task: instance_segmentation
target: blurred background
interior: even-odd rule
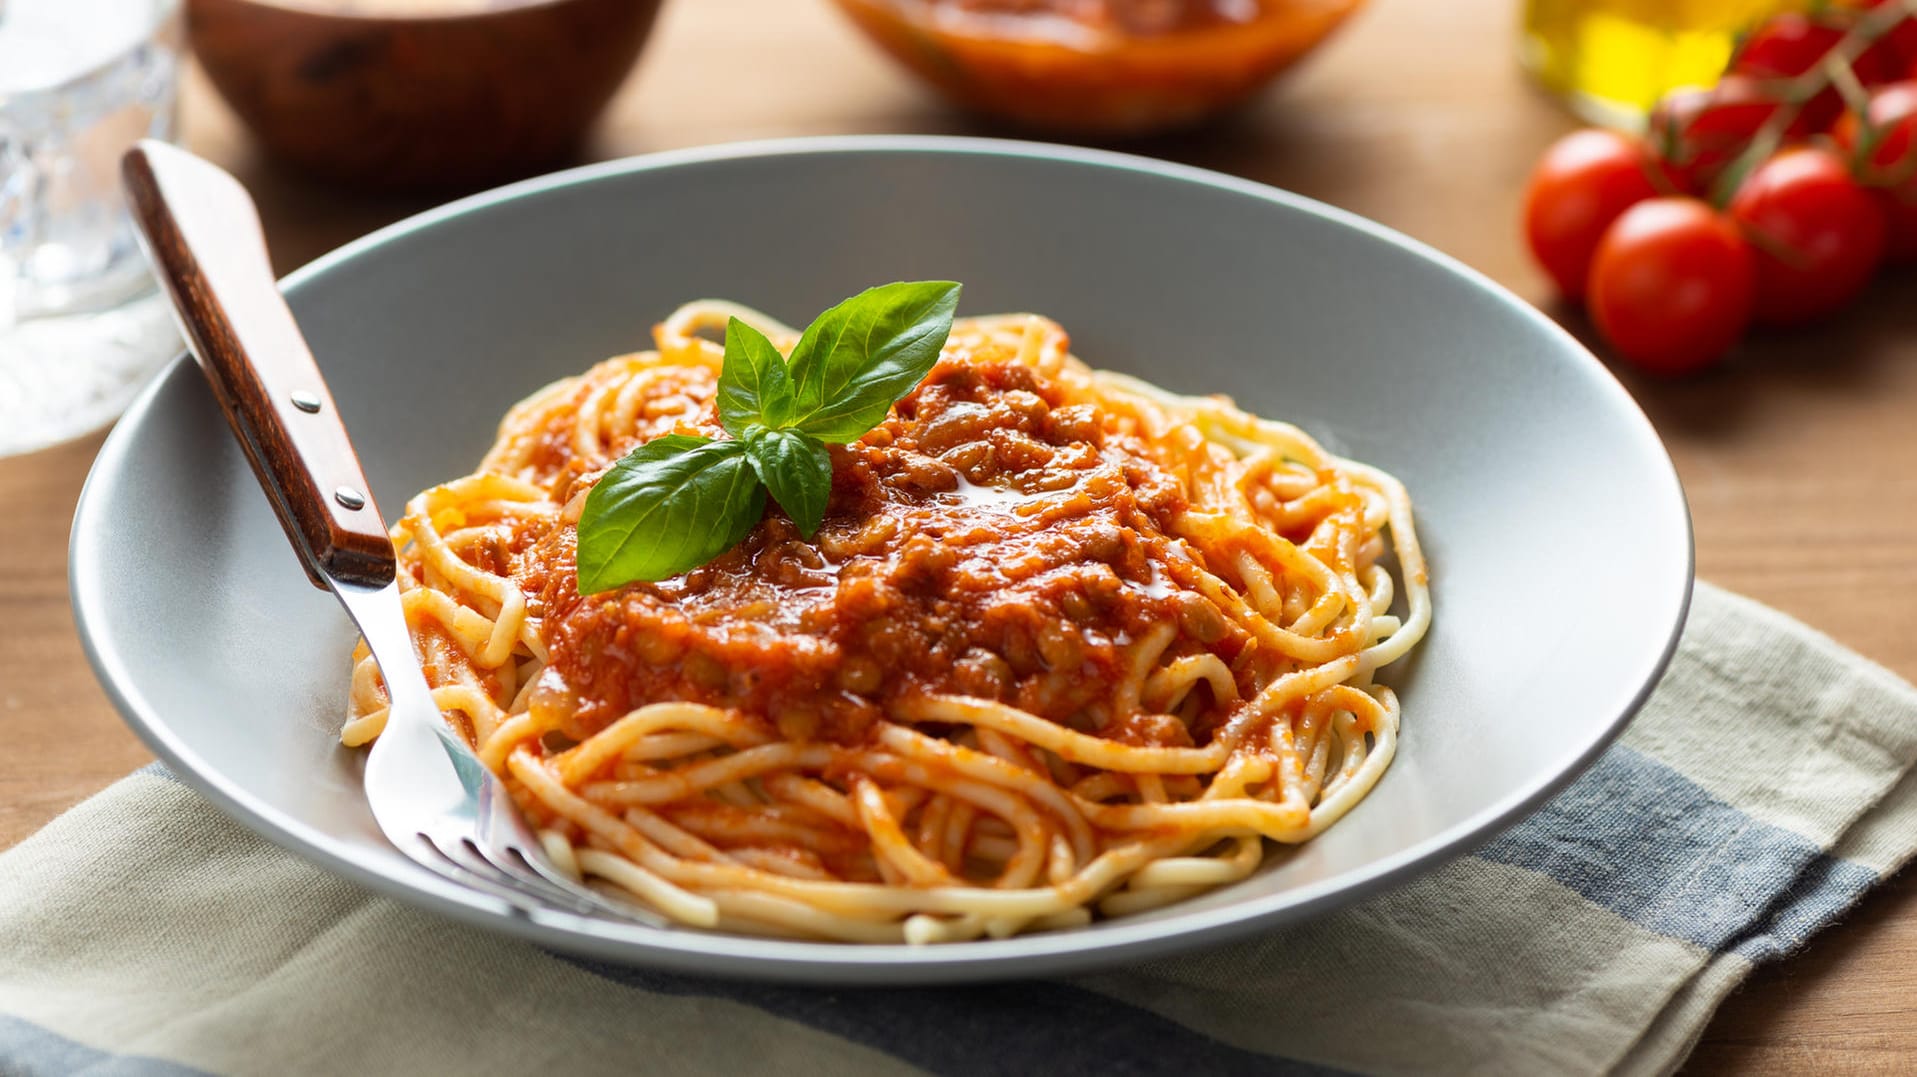
[[[1717,84],[1738,41],[1770,17],[1809,6],[1768,0],[1374,0],[696,0],[431,0],[0,0],[0,452],[26,452],[108,423],[175,345],[118,205],[116,156],[136,136],[176,139],[238,172],[263,204],[278,266],[285,271],[364,232],[461,193],[579,162],[727,140],[854,132],[962,133],[1070,140],[1181,160],[1286,187],[1383,221],[1450,252],[1587,328],[1536,284],[1508,222],[1538,151],[1576,117],[1636,132],[1669,90]]]
[[[23,453],[109,423],[175,345],[118,204],[116,156],[136,136],[176,139],[236,171],[262,202],[277,265],[284,272],[364,232],[459,194],[575,163],[728,140],[857,132],[959,133],[1066,140],[1176,159],[1282,186],[1383,221],[1460,257],[1589,333],[1575,303],[1562,304],[1530,269],[1514,220],[1533,161],[1575,118],[1637,133],[1672,89],[1713,87],[1741,38],[1774,16],[1810,5],[1762,0],[794,0],[624,0],[0,0],[0,453]],[[1692,108],[1682,121],[1715,132],[1720,113]]]

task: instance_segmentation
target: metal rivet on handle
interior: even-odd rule
[[[334,496],[336,501],[349,510],[357,510],[363,508],[367,502],[364,494],[350,486],[342,486],[335,489]]]
[[[290,394],[290,400],[301,412],[316,413],[321,409],[322,403],[319,397],[310,391],[298,390]]]

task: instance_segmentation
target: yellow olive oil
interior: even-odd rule
[[[1681,87],[1707,87],[1719,80],[1739,35],[1779,11],[1807,8],[1809,3],[1774,0],[1525,0],[1519,58],[1535,80],[1587,121],[1628,129],[1640,129],[1651,107],[1668,91]]]

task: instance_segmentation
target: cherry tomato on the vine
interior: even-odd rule
[[[1573,132],[1552,145],[1539,160],[1526,187],[1523,215],[1525,234],[1532,253],[1566,297],[1582,298],[1592,256],[1606,228],[1629,206],[1658,194],[1647,173],[1647,153],[1637,141],[1614,131],[1593,128]]]
[[[1727,207],[1757,253],[1757,320],[1781,326],[1809,321],[1840,308],[1865,286],[1881,259],[1885,243],[1885,216],[1875,197],[1853,179],[1839,157],[1821,148],[1791,148],[1762,163],[1745,179]]]
[[[1765,22],[1749,34],[1740,44],[1728,68],[1728,73],[1763,79],[1787,78],[1801,74],[1816,66],[1844,37],[1844,29],[1821,23],[1799,13],[1783,13]]]
[[[1911,77],[1906,56],[1895,40],[1893,31],[1870,44],[1851,64],[1853,72],[1860,84],[1866,88],[1870,88]]]
[[[1872,93],[1864,118],[1847,112],[1833,132],[1849,158],[1851,170],[1860,182],[1874,189],[1886,218],[1885,260],[1898,263],[1917,260],[1917,81],[1902,81],[1881,86]]]
[[[1775,16],[1742,40],[1716,87],[1671,92],[1654,108],[1642,141],[1599,129],[1578,132],[1559,141],[1540,160],[1527,185],[1523,222],[1530,250],[1563,292],[1584,298],[1596,328],[1622,358],[1649,371],[1675,375],[1703,368],[1725,353],[1753,321],[1785,325],[1815,320],[1854,299],[1885,259],[1917,261],[1917,0],[1838,0],[1837,6]]]
[[[1755,135],[1782,107],[1754,78],[1732,75],[1710,90],[1680,90],[1667,95],[1651,114],[1647,138],[1651,149],[1662,164],[1663,174],[1678,191],[1705,196],[1723,169],[1749,146]],[[1800,117],[1790,123],[1789,134],[1797,137],[1808,133]]]
[[[1845,27],[1798,13],[1784,13],[1769,20],[1752,32],[1740,45],[1726,73],[1770,83],[1769,97],[1779,98],[1778,80],[1788,80],[1817,68],[1846,35]],[[1843,110],[1843,99],[1837,90],[1828,86],[1805,103],[1794,126],[1804,133],[1826,130]],[[1867,82],[1895,78],[1892,66],[1884,55],[1866,52],[1851,63],[1855,73]]]
[[[1917,17],[1906,16],[1895,23],[1872,47],[1873,51],[1882,50],[1886,66],[1892,69],[1886,79],[1917,78]],[[1859,5],[1867,10],[1888,6],[1903,7],[1903,0],[1867,0]]]
[[[1622,355],[1641,368],[1658,374],[1675,375],[1698,370],[1713,363],[1738,339],[1750,321],[1755,292],[1755,267],[1752,252],[1734,223],[1702,201],[1686,197],[1661,197],[1638,203],[1622,214],[1605,234],[1594,259],[1588,297],[1590,311],[1603,337]]]
[[[1771,96],[1781,98],[1786,87],[1774,80],[1789,80],[1821,66],[1851,30],[1858,17],[1852,13],[1828,12],[1814,17],[1790,12],[1776,17],[1756,29],[1739,47],[1726,73],[1769,82]],[[1907,64],[1907,55],[1900,46],[1899,27],[1871,42],[1848,63],[1852,73],[1865,88],[1902,78]],[[1800,134],[1826,130],[1842,113],[1844,101],[1836,86],[1827,86],[1806,104],[1796,125]]]

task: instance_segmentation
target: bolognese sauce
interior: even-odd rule
[[[834,486],[821,530],[808,541],[774,504],[740,545],[682,576],[582,597],[575,586],[573,523],[524,528],[502,567],[520,580],[552,654],[540,689],[563,697],[568,736],[582,739],[645,701],[672,699],[736,708],[771,719],[785,738],[856,743],[883,714],[889,697],[941,692],[1000,701],[1073,728],[1132,743],[1190,746],[1212,729],[1220,716],[1204,712],[1187,723],[1141,712],[1115,713],[1110,688],[1125,678],[1126,648],[1157,625],[1177,626],[1167,654],[1205,650],[1233,663],[1249,639],[1204,596],[1171,583],[1160,566],[1171,560],[1203,565],[1203,556],[1172,534],[1172,522],[1187,508],[1182,486],[1131,434],[1111,429],[1089,405],[1066,403],[1060,390],[1013,357],[955,347],[881,425],[853,444],[832,447]],[[681,371],[653,381],[645,397],[648,437],[674,430],[722,437],[713,401],[717,380]],[[559,457],[552,452],[556,500],[578,499],[607,461]],[[545,444],[564,445],[560,429]]]

